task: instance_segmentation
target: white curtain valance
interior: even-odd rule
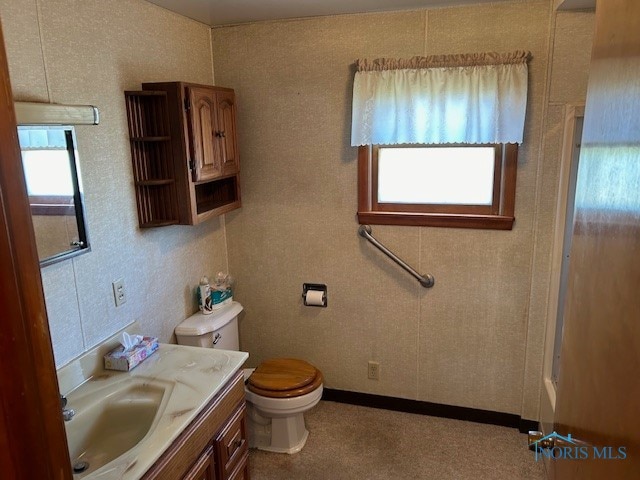
[[[352,114],[352,146],[375,144],[435,144],[458,143],[484,144],[503,143],[522,143],[526,108],[528,76],[527,61],[530,53],[518,51],[508,54],[495,53],[417,57],[407,60],[387,59],[359,60],[354,80]]]

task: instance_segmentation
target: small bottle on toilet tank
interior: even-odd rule
[[[199,309],[204,314],[209,314],[213,312],[212,306],[211,291],[208,278],[209,277],[203,276],[200,280],[197,292]]]

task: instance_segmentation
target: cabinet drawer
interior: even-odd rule
[[[241,459],[233,472],[229,475],[228,480],[250,480],[249,472],[248,459],[248,451]]]
[[[246,409],[243,403],[239,408],[228,423],[216,438],[215,443],[218,454],[218,458],[220,473],[222,478],[228,478],[231,473],[247,451],[248,449],[246,434]]]

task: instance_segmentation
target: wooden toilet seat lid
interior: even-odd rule
[[[275,398],[300,396],[315,390],[322,382],[322,374],[314,366],[303,360],[287,358],[279,358],[263,361],[249,377],[248,384],[248,389],[256,394]]]

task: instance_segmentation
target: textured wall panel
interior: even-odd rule
[[[591,49],[595,24],[594,20],[595,16],[593,12],[566,12],[557,14],[556,19],[555,39],[553,55],[550,102],[585,102],[588,79],[588,72],[591,56]]]
[[[515,224],[512,232],[490,232],[474,230],[447,230],[423,229],[422,256],[426,265],[436,263],[443,274],[433,298],[426,297],[422,300],[420,337],[424,343],[420,350],[419,361],[424,367],[419,381],[421,398],[432,401],[516,413],[520,411],[521,391],[531,277],[530,268],[532,250],[539,148],[546,81],[550,7],[548,1],[471,6],[460,9],[439,9],[429,13],[427,48],[430,53],[456,53],[467,52],[529,50],[532,56],[529,66],[529,85],[525,139],[519,150]]]
[[[208,27],[139,0],[38,1],[41,24],[33,14],[25,20],[26,13],[36,9],[34,0],[12,1],[10,9],[4,1],[0,13],[11,34],[7,39],[13,84],[20,85],[20,97],[42,96],[39,92],[50,90],[52,102],[98,105],[101,115],[101,125],[77,127],[77,135],[92,252],[63,263],[64,267],[44,267],[43,275],[57,366],[98,343],[132,321],[138,320],[144,333],[160,336],[160,341],[170,341],[175,325],[196,309],[193,291],[201,275],[226,269],[226,245],[223,225],[219,218],[198,227],[177,226],[145,231],[138,230],[123,90],[140,88],[140,82],[177,80],[212,83],[210,32]],[[115,309],[111,281],[124,277],[128,298],[127,303]],[[42,49],[49,83],[39,74],[33,52]],[[29,42],[24,41],[16,30],[18,26],[28,33]]]
[[[356,151],[349,146],[350,124],[350,100],[354,60],[360,56],[397,56],[423,53],[424,13],[406,12],[381,15],[363,15],[320,18],[308,21],[262,23],[213,31],[217,82],[238,89],[243,198],[243,210],[227,215],[227,228],[235,233],[228,238],[231,270],[238,279],[237,297],[247,308],[241,322],[242,346],[251,353],[252,365],[266,357],[298,355],[314,363],[324,371],[327,386],[414,398],[417,386],[417,288],[413,282],[357,235],[355,184],[356,176]],[[376,234],[413,264],[418,260],[418,229],[375,229]],[[301,295],[303,282],[327,283],[330,292],[328,309],[302,307]],[[381,362],[381,378],[378,382],[367,380],[367,360]]]
[[[2,24],[9,66],[13,94],[15,99],[23,101],[48,101],[48,97],[45,68],[39,30],[37,0],[0,0],[0,17]]]
[[[237,297],[247,307],[241,321],[241,341],[253,364],[269,356],[301,355],[323,368],[327,387],[521,413],[529,322],[534,322],[534,333],[544,332],[544,315],[529,316],[532,279],[531,268],[537,227],[549,229],[548,222],[535,223],[537,208],[553,212],[548,203],[537,205],[540,174],[553,184],[553,171],[539,168],[549,48],[551,11],[549,1],[538,1],[418,11],[345,16],[253,24],[213,29],[213,41],[216,81],[237,89],[241,125],[240,144],[243,169],[243,209],[227,216],[230,265],[238,280]],[[403,227],[374,227],[374,234],[407,261],[436,276],[436,287],[427,291],[356,235],[356,149],[349,146],[353,60],[362,57],[408,57],[412,55],[526,49],[533,53],[525,144],[520,153],[515,229],[509,232]],[[323,310],[301,306],[301,284],[306,281],[328,283],[329,307]],[[366,363],[369,359],[381,362],[381,380],[377,382],[366,379]],[[539,337],[533,338],[531,360],[535,365],[543,356]],[[534,387],[526,398],[537,405],[539,374],[530,381]],[[551,231],[539,237],[548,246]]]
[[[175,227],[141,232],[137,229],[122,91],[143,81],[166,80],[212,82],[207,28],[141,1],[78,1],[41,2],[40,44],[34,1],[0,2],[3,25],[10,23],[8,40],[13,80],[25,98],[51,93],[53,102],[97,103],[103,114],[102,125],[77,129],[93,252],[43,273],[58,365],[132,320],[141,320],[143,329],[168,341],[175,325],[195,308],[192,291],[200,276],[226,268],[228,247],[231,272],[238,280],[236,296],[246,307],[241,319],[241,342],[253,365],[271,356],[301,356],[321,367],[329,387],[525,414],[528,419],[537,413],[550,250],[557,183],[557,144],[559,137],[555,109],[544,123],[546,84],[551,81],[552,100],[566,101],[583,96],[585,44],[574,37],[590,38],[590,14],[561,14],[557,23],[553,60],[548,58],[550,3],[543,1],[269,22],[213,29],[213,52],[217,84],[237,89],[244,208],[226,215],[228,241],[222,219],[197,227]],[[532,50],[528,120],[519,163],[515,229],[509,232],[403,227],[374,227],[374,234],[416,268],[436,275],[436,288],[425,290],[356,234],[356,149],[349,146],[351,92],[355,58],[503,50]],[[303,281],[329,285],[329,309],[304,307],[300,298]],[[125,276],[129,298],[124,307],[114,309],[110,281]],[[381,381],[366,379],[366,361],[380,361]],[[42,46],[49,84],[35,59]],[[68,343],[57,333],[71,327]],[[565,71],[572,72],[576,85],[567,82]],[[549,60],[553,65],[551,80],[546,77]],[[72,305],[77,283],[80,302]],[[23,64],[20,55],[29,55],[30,63]]]

